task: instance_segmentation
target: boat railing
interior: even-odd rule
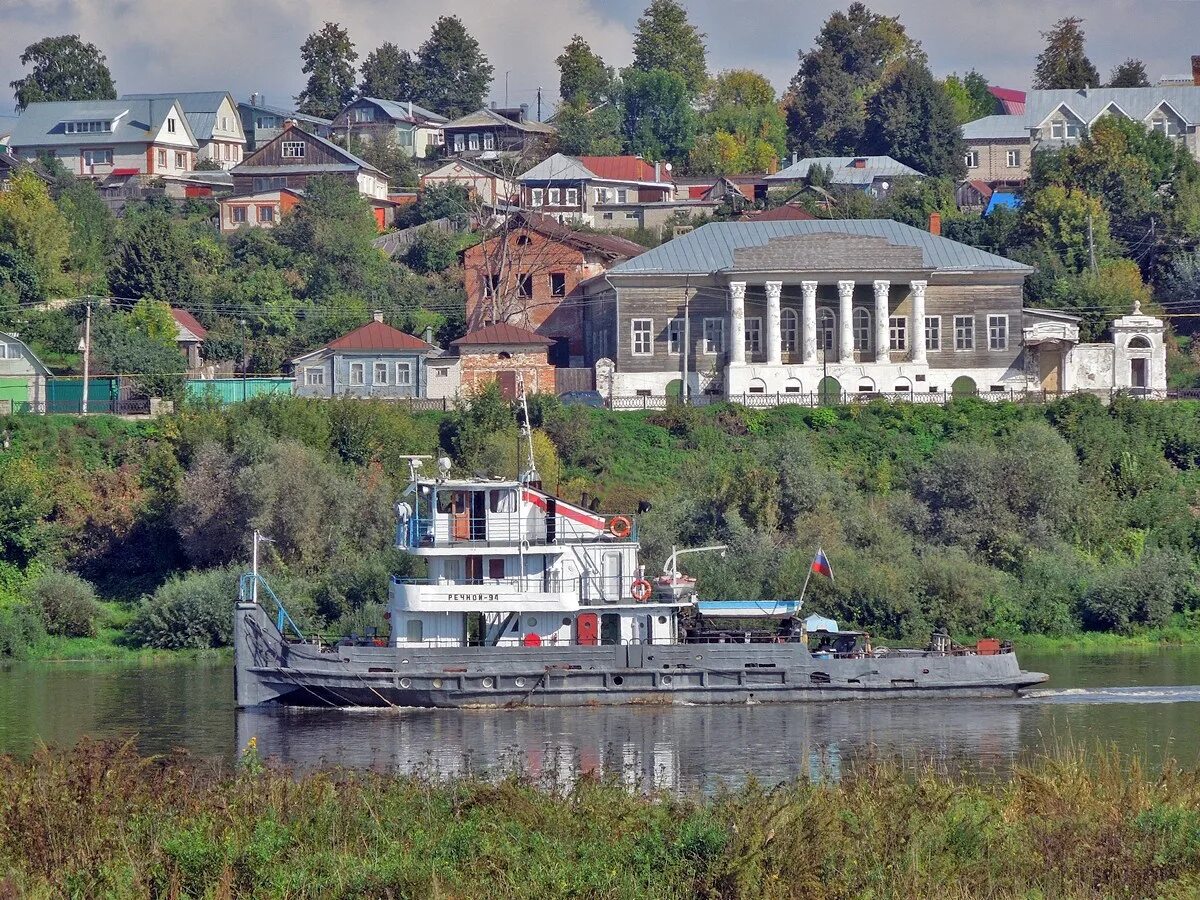
[[[625,514],[596,514],[607,524],[603,531],[581,525],[562,515],[557,516],[552,530],[545,515],[527,519],[522,524],[517,513],[486,513],[481,515],[446,513],[435,513],[431,515],[412,515],[397,522],[396,546],[406,549],[458,547],[515,547],[522,543],[556,545],[635,541],[639,538],[635,516]],[[623,519],[630,524],[630,533],[622,537],[614,534],[607,526],[616,519]]]
[[[515,601],[523,594],[566,594],[576,597],[582,606],[598,606],[637,602],[650,606],[663,602],[676,602],[668,595],[657,597],[652,593],[648,599],[639,602],[634,596],[634,584],[640,580],[638,576],[597,575],[583,578],[564,578],[552,572],[519,576],[509,576],[494,578],[409,578],[392,576],[391,584],[428,589],[425,593],[435,595],[445,593],[448,600],[457,603],[468,602],[474,596],[491,601],[510,595]]]

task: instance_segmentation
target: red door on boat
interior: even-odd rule
[[[584,646],[594,646],[598,644],[598,616],[594,613],[582,613],[577,616],[576,623],[577,644]]]

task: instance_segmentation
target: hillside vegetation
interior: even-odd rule
[[[634,413],[561,407],[553,397],[536,397],[531,405],[537,461],[546,485],[568,499],[598,496],[605,512],[631,512],[645,499],[652,507],[639,521],[645,564],[654,573],[675,544],[729,543],[731,553],[692,556],[687,562],[705,597],[796,598],[818,544],[832,561],[835,579],[813,578],[805,607],[890,638],[921,638],[934,626],[965,636],[983,633],[1064,635],[1200,625],[1200,594],[1195,583],[1200,534],[1200,404],[1069,398],[1044,406],[956,401],[945,407],[879,403],[843,408],[750,410],[734,405]],[[337,634],[383,623],[387,573],[416,571],[416,562],[393,549],[393,506],[408,476],[404,453],[447,454],[461,473],[515,473],[518,435],[513,409],[494,393],[484,393],[459,413],[413,413],[389,403],[262,398],[227,408],[194,404],[156,421],[17,416],[3,421],[10,447],[0,452],[0,654],[62,652],[71,639],[106,636],[130,647],[203,648],[228,643],[230,607],[253,527],[272,536],[264,568],[302,626]]]

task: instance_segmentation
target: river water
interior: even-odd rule
[[[1023,756],[1054,747],[1112,745],[1158,766],[1167,757],[1186,765],[1200,765],[1200,650],[1129,653],[1021,655],[1022,667],[1050,673],[1050,683],[1027,697],[1013,700],[840,702],[823,704],[486,711],[352,711],[273,709],[237,713],[233,708],[231,662],[170,662],[158,664],[58,663],[14,664],[0,670],[0,752],[26,754],[41,743],[67,747],[83,736],[133,738],[147,754],[183,747],[197,756],[231,763],[252,735],[264,754],[300,769],[330,764],[450,774],[518,769],[551,782],[590,770],[641,785],[680,790],[711,790],[721,783],[736,785],[752,775],[767,783],[798,776],[835,777],[868,756],[898,759],[907,765],[930,764],[942,770],[1004,775]]]

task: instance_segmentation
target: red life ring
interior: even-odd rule
[[[648,600],[652,594],[653,588],[650,582],[642,577],[634,580],[631,586],[631,595],[636,602],[644,602]]]
[[[615,537],[619,539],[623,539],[629,537],[632,532],[632,521],[627,517],[622,515],[618,515],[609,520],[608,527],[609,532]]]

